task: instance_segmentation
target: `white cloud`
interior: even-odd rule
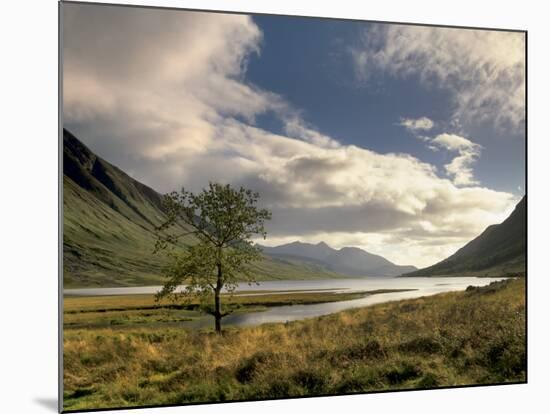
[[[352,53],[359,78],[366,79],[379,69],[398,77],[416,76],[427,86],[436,86],[451,91],[455,106],[455,117],[467,122],[488,121],[499,127],[511,126],[516,128],[520,127],[525,118],[525,37],[523,33],[398,25],[374,25],[364,34],[361,46],[353,49]]]
[[[406,154],[382,154],[352,146],[329,148],[274,134],[231,120],[226,123],[221,133],[225,138],[225,143],[235,155],[233,167],[225,169],[233,172],[238,170],[242,159],[246,160],[246,168],[240,168],[241,175],[231,177],[225,180],[260,190],[264,204],[273,211],[273,220],[268,225],[268,245],[274,245],[296,240],[315,242],[323,240],[336,247],[355,245],[372,252],[381,254],[398,263],[410,263],[420,266],[430,264],[445,257],[476,236],[489,225],[502,221],[510,212],[517,200],[513,195],[476,186],[460,187],[447,179],[439,177],[432,166]],[[467,144],[459,139],[439,137],[438,141],[444,148],[465,150]]]
[[[137,149],[149,158],[161,159],[178,152],[201,152],[214,136],[213,125],[224,116],[240,116],[251,122],[258,113],[283,108],[285,103],[275,94],[261,90],[241,81],[250,54],[258,53],[262,34],[249,16],[202,13],[175,12],[165,10],[70,4],[64,7],[66,25],[64,29],[64,115],[67,123],[96,124],[111,123],[109,145],[113,146],[117,140],[124,141],[131,127]],[[113,133],[114,124],[120,132]]]
[[[404,127],[408,130],[413,132],[420,131],[426,131],[432,129],[435,123],[430,119],[426,117],[421,117],[417,119],[409,118],[401,118],[399,125]]]
[[[465,150],[473,151],[477,151],[480,147],[479,145],[471,141],[466,138],[453,134],[444,133],[437,136],[430,142],[440,145],[440,146],[449,150],[460,151]]]
[[[482,147],[466,138],[453,134],[444,133],[437,136],[431,141],[431,148],[435,145],[450,151],[458,152],[459,155],[453,159],[450,163],[445,165],[446,173],[453,178],[453,182],[457,185],[470,185],[479,184],[479,182],[473,178],[473,174],[472,165],[480,155]]]
[[[66,122],[95,152],[162,193],[185,186],[192,191],[200,190],[211,180],[241,185],[260,191],[263,203],[274,211],[268,232],[274,240],[297,239],[316,241],[323,240],[332,245],[354,244],[385,255],[398,263],[422,265],[442,259],[450,250],[474,237],[488,225],[500,221],[517,201],[513,195],[477,186],[463,187],[456,185],[457,176],[468,172],[468,161],[448,169],[456,183],[437,175],[435,167],[406,154],[380,154],[367,149],[342,144],[306,123],[282,97],[245,82],[247,61],[251,55],[260,53],[262,33],[248,16],[182,12],[175,13],[162,10],[65,4],[64,53],[64,114]],[[277,135],[254,126],[254,117],[269,110],[283,122],[285,135]],[[437,136],[432,145],[459,152],[459,158],[471,151],[458,138]]]
[[[284,120],[285,131],[290,137],[294,137],[317,145],[322,147],[335,148],[339,147],[340,143],[336,140],[317,131],[313,127],[309,126],[298,116],[294,116]]]

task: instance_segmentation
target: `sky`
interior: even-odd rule
[[[163,193],[182,188],[197,192],[213,180],[259,191],[262,205],[272,211],[266,246],[298,241],[317,243],[323,240],[333,247],[356,246],[403,265],[428,266],[450,255],[489,226],[504,220],[525,193],[525,64],[524,33],[459,29],[293,17],[226,14],[63,3],[63,124],[96,153],[138,180]]]

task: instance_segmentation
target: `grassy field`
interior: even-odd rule
[[[158,326],[193,320],[202,316],[198,300],[193,300],[183,303],[175,303],[166,299],[159,302],[155,301],[154,295],[149,294],[135,295],[99,296],[79,297],[64,297],[64,329],[83,328],[90,329],[104,327],[123,328],[134,327],[139,324],[143,324],[149,327]],[[393,292],[406,291],[408,289],[385,289],[356,292],[334,292],[321,290],[311,291],[292,290],[285,293],[275,291],[263,290],[257,291],[252,295],[248,292],[237,292],[233,295],[224,294],[222,300],[225,311],[241,312],[260,311],[275,306],[313,304],[358,299],[368,295]]]
[[[64,410],[114,407],[290,397],[475,384],[525,381],[526,358],[525,339],[525,293],[524,278],[495,283],[487,287],[371,306],[317,318],[283,324],[271,324],[248,328],[227,328],[221,337],[209,330],[198,331],[169,327],[133,327],[123,330],[112,328],[64,329]],[[94,315],[102,312],[73,312],[65,315]],[[93,299],[79,298],[88,300],[88,310],[94,310]],[[67,299],[67,312],[77,311]]]

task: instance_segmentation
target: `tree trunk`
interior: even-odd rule
[[[221,300],[220,296],[222,287],[222,273],[221,264],[218,264],[217,267],[218,272],[217,277],[217,281],[215,291],[215,309],[214,313],[215,321],[215,329],[216,333],[221,334],[221,321],[222,317],[221,304]]]

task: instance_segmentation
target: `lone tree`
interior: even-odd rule
[[[250,271],[249,264],[261,258],[261,249],[254,245],[250,239],[254,235],[267,236],[263,223],[271,218],[271,213],[265,209],[258,209],[257,204],[260,194],[243,188],[235,189],[228,185],[209,183],[208,187],[196,195],[183,189],[179,192],[172,192],[164,197],[163,202],[168,219],[157,230],[157,240],[154,252],[176,245],[181,237],[192,234],[197,238],[198,242],[181,252],[171,248],[168,253],[172,260],[165,271],[168,280],[157,294],[157,301],[166,296],[176,301],[182,297],[189,299],[198,296],[203,304],[210,302],[213,296],[214,306],[206,306],[205,310],[214,316],[216,333],[221,333],[221,319],[231,312],[222,312],[221,292],[224,287],[230,294],[237,286],[237,279],[255,283],[254,275]],[[175,232],[183,223],[189,230],[182,233]],[[186,285],[184,290],[176,290],[182,284]]]

